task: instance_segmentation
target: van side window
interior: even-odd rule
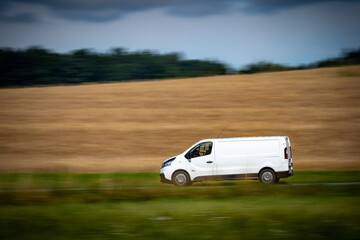
[[[210,155],[212,151],[212,147],[213,143],[211,142],[204,142],[194,147],[188,154],[188,155],[190,158],[194,158],[207,155]]]

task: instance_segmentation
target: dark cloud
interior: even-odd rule
[[[1,0],[0,1],[0,23],[3,22],[33,22],[36,20],[36,16],[34,13],[30,12],[23,12],[13,11],[15,10],[11,8],[11,4],[8,4],[8,3]]]
[[[21,13],[23,14],[19,14],[8,16],[0,15],[0,22],[32,22],[36,21],[36,16],[34,14],[30,13]]]
[[[250,0],[248,5],[243,9],[246,11],[252,13],[271,13],[276,12],[280,10],[292,8],[307,5],[324,2],[360,2],[359,0]]]
[[[8,16],[9,20],[12,15],[8,13],[9,9],[16,8],[21,4],[28,6],[32,5],[35,6],[39,6],[47,8],[51,13],[62,18],[79,20],[100,22],[113,20],[119,18],[128,13],[163,7],[166,8],[170,8],[177,5],[186,5],[192,2],[191,0],[0,0],[0,16]],[[23,9],[24,13],[28,14],[32,13],[32,9]],[[201,2],[203,6],[206,1],[204,0],[195,0],[195,2]],[[210,3],[216,1],[218,0],[210,0]]]
[[[170,5],[166,6],[168,8],[167,12],[172,15],[178,16],[199,17],[223,13],[230,9],[231,9],[233,3],[239,2],[240,1],[230,0],[212,0],[208,1],[204,0],[197,0],[195,1],[189,1],[185,3],[183,2],[185,1],[179,1],[178,3],[174,3]]]
[[[31,9],[24,9],[19,13],[9,13],[9,9],[18,7],[19,5],[26,6],[39,6],[47,8],[51,13],[61,18],[68,19],[72,19],[86,21],[101,22],[114,20],[120,18],[128,13],[147,10],[151,9],[162,8],[171,15],[184,16],[199,17],[216,14],[222,14],[231,9],[237,3],[243,3],[242,10],[251,13],[270,13],[285,9],[313,3],[334,1],[343,2],[359,2],[360,0],[0,0],[0,21],[20,21],[27,22],[36,20],[36,14],[42,14],[38,12],[34,13]]]

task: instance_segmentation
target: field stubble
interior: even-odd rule
[[[295,169],[360,170],[360,140],[360,66],[331,68],[250,75],[236,75],[140,82],[117,83],[11,89],[0,89],[0,172],[105,172],[128,171],[157,171],[162,161],[183,151],[192,144],[201,139],[217,137],[221,130],[226,126],[221,137],[261,136],[282,135],[289,136],[292,143]]]

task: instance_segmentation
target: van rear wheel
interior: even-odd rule
[[[187,172],[183,171],[178,171],[174,173],[173,178],[173,183],[177,186],[186,186],[191,184],[190,178]]]
[[[261,171],[259,175],[259,181],[262,183],[268,184],[271,183],[275,183],[277,178],[274,171],[270,169],[265,169]]]

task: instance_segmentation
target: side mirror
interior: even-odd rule
[[[190,162],[191,162],[190,152],[188,152],[185,156],[186,159]]]

